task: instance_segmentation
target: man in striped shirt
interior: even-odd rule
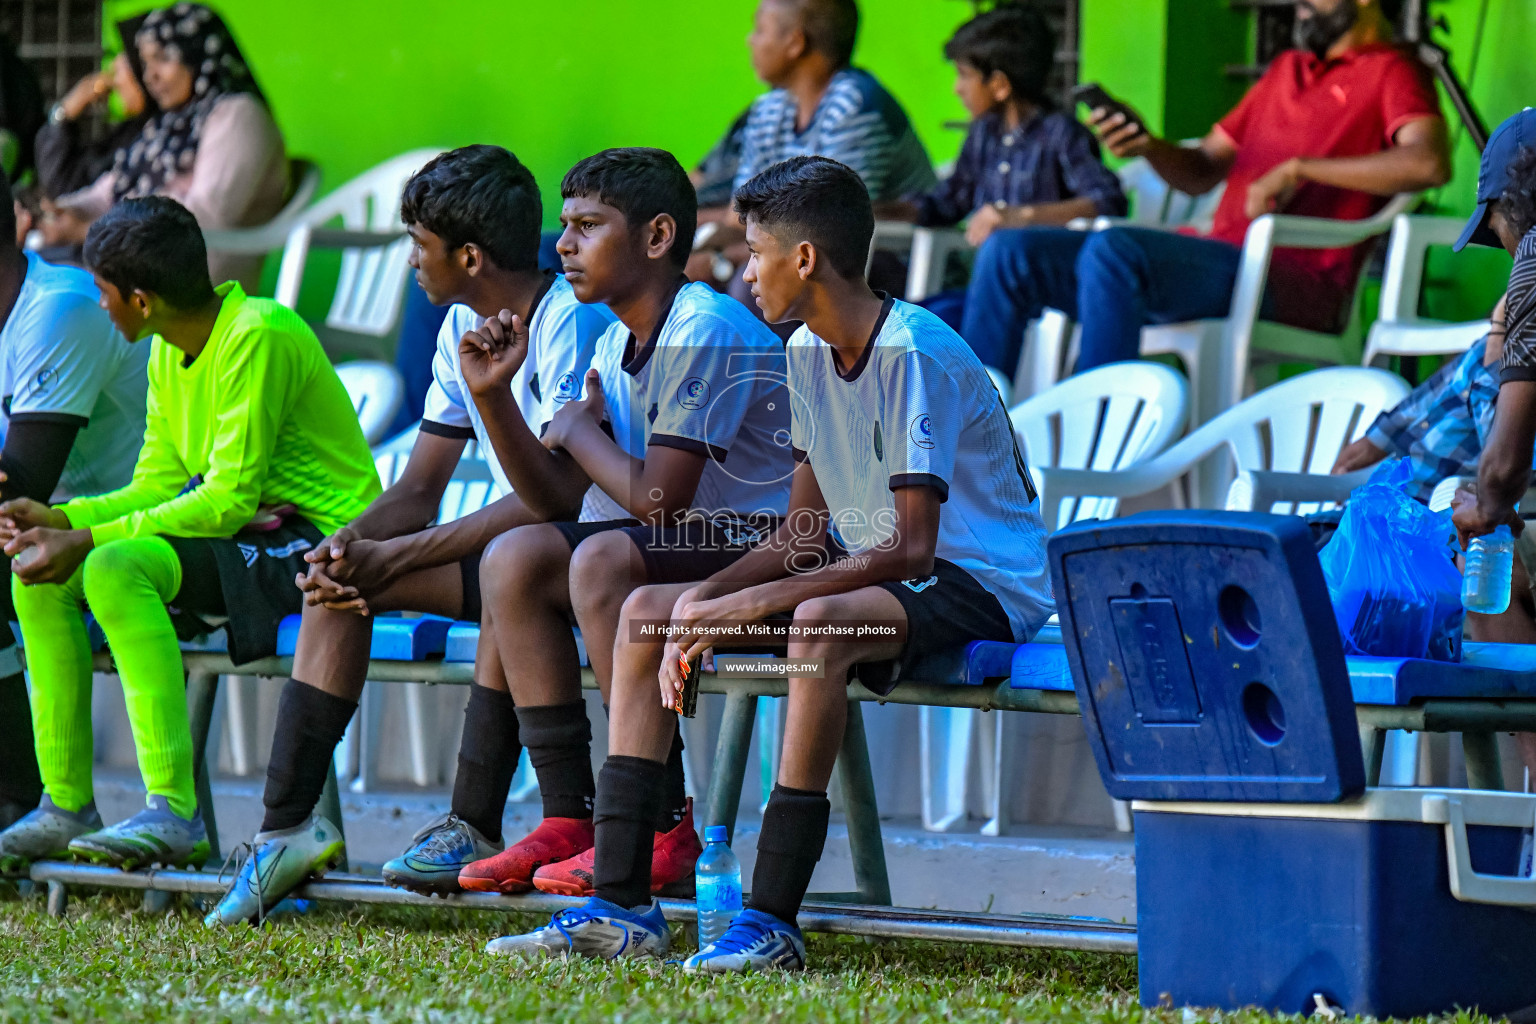
[[[860,18],[855,0],[760,0],[748,41],[754,72],[773,89],[752,103],[742,134],[742,148],[734,179],[737,188],[771,165],[794,156],[823,155],[855,169],[875,201],[896,200],[930,191],[937,182],[929,158],[900,104],[870,73],[850,66]],[[699,224],[706,225],[689,275],[701,280],[710,274],[715,253],[724,255],[734,270],[746,262],[744,230],[729,205],[699,209]],[[732,282],[732,293],[755,311],[750,292],[737,278]]]
[[[1515,508],[1530,484],[1533,450],[1536,446],[1536,111],[1529,108],[1501,123],[1483,153],[1477,192],[1478,206],[1456,246],[1458,250],[1470,243],[1502,247],[1515,257],[1505,301],[1504,327],[1505,333],[1498,397],[1492,430],[1479,464],[1477,502],[1462,504],[1454,516],[1462,545],[1507,523],[1518,532],[1524,525]],[[1536,569],[1536,549],[1527,530],[1517,547],[1528,569]]]

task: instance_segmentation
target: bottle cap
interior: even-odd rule
[[[706,827],[705,832],[705,843],[714,842],[729,843],[728,829],[724,826],[716,825]]]

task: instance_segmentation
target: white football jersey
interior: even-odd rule
[[[590,364],[599,337],[616,319],[604,305],[580,303],[563,277],[555,275],[536,302],[529,324],[529,356],[511,382],[511,389],[524,418],[535,435],[540,434],[560,405],[580,395],[583,376]],[[477,440],[501,496],[512,492],[511,486],[494,453],[483,422],[460,368],[459,347],[463,334],[479,328],[485,319],[465,304],[452,305],[440,330],[433,365],[434,378],[426,397],[422,430],[437,435]]]
[[[891,538],[895,527],[894,489],[916,485],[933,486],[942,500],[936,556],[964,569],[997,598],[1009,615],[1017,642],[1031,638],[1054,610],[1045,552],[1045,531],[1036,496],[1002,399],[968,344],[928,309],[888,299],[870,344],[846,375],[837,369],[832,347],[804,326],[791,337],[788,347],[795,458],[809,460],[828,506],[832,532],[850,554],[868,550]]]
[[[789,482],[793,470],[784,347],[779,338],[739,302],[701,283],[682,284],[653,336],[642,346],[622,323],[614,323],[600,340],[592,362],[601,374],[607,416],[616,442],[631,456],[644,459],[648,446],[671,447],[706,455],[707,461],[691,507],[705,512],[764,513],[782,516],[787,509]],[[591,494],[582,518],[608,513],[607,518],[629,516],[612,496]]]

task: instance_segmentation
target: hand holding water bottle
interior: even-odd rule
[[[1462,602],[1466,611],[1481,614],[1494,615],[1503,613],[1510,605],[1513,561],[1515,540],[1508,525],[1500,525],[1491,533],[1475,537],[1468,546],[1463,577]]]

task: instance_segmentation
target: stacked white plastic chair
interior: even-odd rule
[[[1465,224],[1462,218],[1420,216],[1401,214],[1393,220],[1382,284],[1379,315],[1368,334],[1362,360],[1363,365],[1369,366],[1394,355],[1403,357],[1445,355],[1463,352],[1486,334],[1490,323],[1486,319],[1454,324],[1421,317],[1419,313],[1427,251],[1431,246],[1449,246],[1457,239]]]
[[[1360,437],[1378,414],[1396,405],[1410,390],[1404,381],[1387,371],[1360,367],[1336,367],[1313,371],[1288,379],[1254,395],[1202,425],[1160,455],[1114,473],[1062,467],[1037,468],[1041,484],[1042,513],[1049,518],[1059,516],[1062,504],[1088,496],[1126,498],[1153,492],[1181,479],[1213,453],[1226,451],[1235,462],[1240,478],[1232,489],[1240,494],[1244,486],[1264,485],[1267,474],[1291,474],[1326,479],[1342,448]],[[1229,502],[1227,493],[1197,493],[1196,508],[1245,507],[1242,501]],[[1308,511],[1298,500],[1283,500],[1261,508],[1250,502],[1256,510],[1287,514]]]

